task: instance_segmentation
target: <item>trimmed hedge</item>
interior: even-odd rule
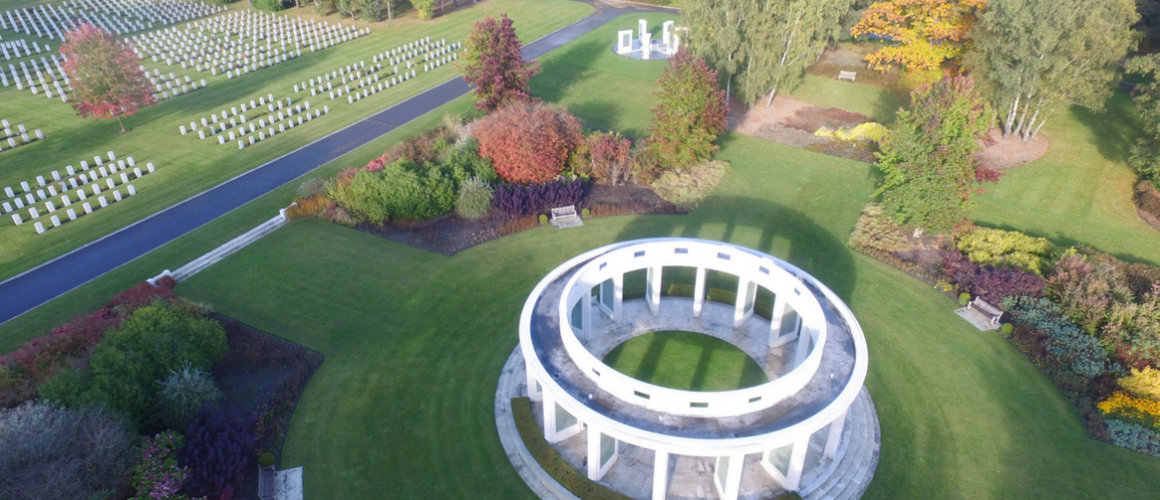
[[[524,443],[540,465],[559,483],[574,494],[586,500],[632,500],[631,498],[615,492],[589,479],[585,475],[568,464],[545,439],[532,411],[529,398],[520,397],[511,399],[512,414],[521,437]]]

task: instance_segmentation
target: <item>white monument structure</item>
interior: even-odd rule
[[[525,303],[519,322],[520,346],[528,396],[540,413],[544,437],[550,444],[587,450],[577,468],[598,482],[617,467],[619,457],[629,447],[637,454],[622,467],[632,467],[637,482],[646,481],[651,471],[651,490],[641,485],[634,497],[658,500],[680,495],[678,482],[701,481],[696,488],[714,489],[722,500],[751,496],[745,486],[761,482],[811,498],[802,477],[842,476],[827,482],[859,490],[838,498],[858,498],[870,482],[877,459],[877,418],[863,385],[868,365],[867,345],[857,319],[835,293],[798,267],[763,253],[727,243],[687,238],[658,238],[617,243],[586,252],[555,268],[537,285]],[[600,359],[615,346],[635,336],[669,329],[714,335],[734,344],[762,364],[770,382],[748,388],[717,392],[677,390],[646,383],[613,370]],[[708,273],[737,277],[735,305],[706,300]],[[661,282],[671,280],[677,270],[696,272],[692,297],[666,294]],[[842,455],[855,454],[855,431],[876,441],[860,453],[867,458],[851,467]],[[624,299],[626,274],[646,282],[644,298]],[[681,460],[711,464],[712,476],[691,474]],[[759,295],[773,306],[756,314]]]
[[[648,31],[648,21],[641,18],[638,22],[638,29],[635,33],[631,30],[621,30],[617,32],[617,42],[614,49],[617,54],[635,59],[666,59],[675,54],[679,48],[680,42],[675,31],[683,28],[675,28],[675,22],[670,20],[663,23],[662,37],[658,40],[653,38],[652,34]]]

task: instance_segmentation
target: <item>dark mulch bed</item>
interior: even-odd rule
[[[422,221],[393,221],[381,226],[361,224],[356,229],[423,250],[450,256],[471,247],[503,236],[502,226],[513,219],[494,213],[482,219],[474,221],[462,218],[452,213]],[[646,187],[635,185],[614,186],[598,184],[589,186],[577,207],[578,211],[589,207],[593,217],[600,216],[657,213],[678,213],[677,208],[673,204],[662,199]]]
[[[1158,231],[1160,231],[1160,192],[1149,180],[1141,180],[1135,185],[1134,202],[1138,215],[1151,226]]]
[[[221,323],[226,332],[229,349],[223,358],[213,367],[213,377],[223,395],[219,403],[223,407],[236,406],[244,412],[255,416],[258,426],[259,452],[272,452],[276,458],[276,464],[280,464],[281,453],[290,419],[303,390],[324,359],[322,354],[297,344],[254,328],[232,318],[216,314],[213,318]],[[258,470],[256,466],[246,471],[246,482],[240,498],[257,498],[258,484]]]

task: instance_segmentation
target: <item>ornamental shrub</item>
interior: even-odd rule
[[[187,361],[183,361],[180,370],[170,370],[169,374],[159,381],[162,405],[162,410],[167,425],[176,428],[184,428],[187,423],[187,417],[191,416],[200,408],[206,404],[216,401],[221,395],[209,373],[199,368],[193,366]]]
[[[269,452],[264,452],[258,455],[258,463],[260,467],[268,467],[273,466],[275,462],[275,458],[273,454]]]
[[[133,447],[136,436],[106,410],[94,407],[69,410],[43,402],[27,402],[15,408],[0,410],[0,498],[19,499],[71,500],[110,497],[122,481],[126,470],[133,461]]]
[[[1019,232],[985,228],[975,228],[964,234],[957,237],[956,246],[962,252],[974,263],[981,266],[988,265],[999,268],[1017,267],[1027,272],[1043,277],[1051,268],[1053,245],[1045,238],[1034,238]]]
[[[1106,322],[1113,303],[1130,301],[1133,295],[1112,263],[1096,261],[1090,262],[1083,256],[1075,253],[1065,256],[1057,262],[1048,278],[1047,292],[1049,297],[1058,304],[1067,316],[1090,334],[1096,334]]]
[[[1130,375],[1118,379],[1117,382],[1119,386],[1132,395],[1141,398],[1146,398],[1155,401],[1160,401],[1160,370],[1154,370],[1149,366],[1139,370],[1132,367]]]
[[[206,311],[184,302],[169,304],[158,302],[153,305],[136,310],[122,322],[119,330],[109,331],[103,341],[96,347],[90,360],[91,383],[80,396],[80,400],[107,403],[112,408],[124,414],[141,429],[150,429],[160,424],[163,404],[157,381],[186,363],[202,370],[209,370],[224,354],[228,347],[224,330],[218,322],[206,316]]]
[[[1101,331],[1101,337],[1106,345],[1114,349],[1117,355],[1130,366],[1141,368],[1151,365],[1160,365],[1160,287],[1137,303],[1127,302],[1115,302],[1108,313],[1108,321]]]
[[[493,188],[488,184],[478,177],[472,177],[461,185],[456,205],[456,213],[462,217],[474,220],[482,218],[489,214],[492,210]]]
[[[431,20],[434,16],[434,12],[435,0],[411,0],[412,6],[418,11],[420,20]]]
[[[182,446],[182,435],[175,431],[167,431],[145,439],[141,446],[137,464],[132,473],[131,483],[137,494],[130,500],[187,500],[189,496],[178,493],[189,472],[188,467],[179,467],[176,457],[177,452]]]
[[[322,195],[325,193],[326,185],[326,181],[318,178],[312,178],[303,182],[299,187],[297,191],[298,198],[307,199]]]
[[[672,203],[682,210],[691,210],[697,206],[706,199],[715,186],[721,182],[731,168],[728,162],[714,160],[700,163],[689,168],[677,168],[666,170],[652,183],[652,187],[658,196]]]
[[[147,282],[143,282],[115,296],[106,307],[120,315],[126,315],[140,308],[151,305],[156,301],[171,302],[179,299],[172,289],[177,283],[172,277],[167,276],[158,280],[155,286]]]
[[[978,163],[976,153],[980,148],[978,141],[986,132],[991,114],[969,77],[948,77],[935,84],[922,86],[911,93],[911,109],[899,111],[894,127],[881,142],[876,166],[884,173],[884,179],[874,196],[880,196],[886,214],[905,227],[927,229],[937,233],[947,232],[966,218],[973,196],[982,192],[982,183],[997,180],[999,174]]]
[[[872,202],[866,205],[849,239],[848,244],[853,249],[873,255],[886,254],[908,250],[910,246],[900,227],[891,219],[885,215],[881,204]]]
[[[1077,326],[1066,318],[1060,308],[1046,298],[1019,297],[1019,299],[1003,301],[1018,321],[1045,334],[1047,338],[1045,347],[1049,353],[1057,358],[1074,373],[1087,378],[1093,378],[1105,373],[1121,371],[1121,367],[1109,360],[1107,352],[1096,338],[1086,334]]]
[[[717,72],[688,50],[682,50],[668,60],[668,65],[657,82],[655,90],[659,103],[651,109],[653,117],[648,146],[663,169],[688,167],[709,160],[719,148],[714,141],[725,131],[728,108],[724,90],[720,89]]]
[[[584,197],[585,183],[581,180],[559,179],[542,184],[520,185],[502,183],[496,186],[493,199],[493,208],[508,217],[513,218],[547,212],[552,208],[568,206],[577,204]]]
[[[455,180],[456,184],[460,186],[473,176],[489,184],[497,180],[497,176],[491,161],[479,155],[479,144],[477,139],[469,137],[460,141],[455,148],[451,148],[446,151],[445,159],[441,161],[441,170]]]
[[[499,178],[507,182],[532,184],[550,181],[563,172],[572,154],[582,140],[580,121],[564,109],[542,104],[517,103],[509,105],[478,121],[473,130],[474,137],[478,139],[480,156],[490,160]]]
[[[38,386],[57,374],[68,371],[70,367],[86,365],[94,347],[105,337],[105,331],[118,325],[122,319],[105,308],[93,313],[75,318],[69,323],[54,329],[48,334],[28,341],[15,351],[0,357],[0,408],[12,407],[37,397],[39,392]]]
[[[1113,418],[1137,424],[1153,430],[1160,430],[1160,401],[1142,398],[1136,398],[1121,391],[1116,391],[1111,397],[1097,404],[1097,408],[1107,417]]]
[[[958,302],[962,305],[965,306],[970,302],[971,298],[971,294],[967,292],[963,292],[959,294]]]
[[[548,216],[544,214],[540,214],[538,218],[540,224],[547,224],[548,222]]]
[[[577,173],[589,175],[596,181],[616,185],[629,182],[634,176],[631,152],[631,141],[614,132],[610,133],[597,132],[589,136],[585,142],[585,148],[587,153],[585,162],[579,162]]]
[[[977,266],[959,252],[952,252],[944,256],[944,265],[943,270],[947,277],[947,281],[960,290],[968,292],[992,304],[1000,305],[1005,297],[1016,296],[1043,297],[1045,282],[1042,278],[1023,271],[1017,268],[996,268],[989,266]]]
[[[1003,323],[1000,328],[1000,333],[1006,336],[1011,336],[1014,332],[1015,328],[1012,323]]]
[[[1108,427],[1109,435],[1114,445],[1160,458],[1160,438],[1155,431],[1136,424],[1115,419],[1104,420]]]
[[[445,214],[451,210],[455,201],[455,189],[453,179],[441,173],[437,165],[421,166],[407,160],[399,160],[384,166],[380,171],[355,170],[352,175],[346,173],[340,174],[328,184],[327,196],[348,212],[356,221],[380,225],[392,219],[421,220]]]
[[[185,434],[186,444],[178,456],[180,464],[189,468],[190,473],[184,484],[183,492],[196,496],[206,496],[212,500],[233,498],[235,492],[241,491],[247,469],[252,466],[255,455],[256,442],[255,423],[253,418],[244,416],[235,406],[224,410],[215,410],[209,405],[205,405],[189,425]]]

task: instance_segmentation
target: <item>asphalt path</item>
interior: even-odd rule
[[[429,112],[468,92],[471,88],[461,78],[444,83],[305,146],[55,259],[0,283],[0,325],[117,268],[192,231]],[[624,14],[659,11],[645,6],[620,8],[594,3],[596,11],[587,17],[525,46],[523,52],[525,60],[535,59]],[[609,40],[610,49],[616,40]]]

